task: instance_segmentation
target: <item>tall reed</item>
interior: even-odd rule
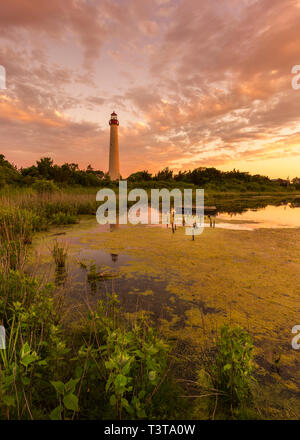
[[[68,252],[67,245],[64,243],[60,243],[57,241],[56,241],[51,252],[57,269],[62,268],[64,268],[66,265],[66,261]]]

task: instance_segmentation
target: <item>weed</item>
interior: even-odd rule
[[[58,241],[56,241],[51,252],[55,262],[56,267],[59,268],[64,268],[66,265],[66,261],[68,252],[67,247],[66,245],[62,243],[58,243]]]
[[[253,344],[251,336],[244,330],[239,327],[232,327],[225,325],[221,327],[221,332],[217,344],[217,355],[211,371],[212,380],[215,388],[221,392],[220,399],[230,404],[230,408],[234,408],[240,405],[247,403],[251,400],[250,381],[255,380],[252,375],[253,369]]]

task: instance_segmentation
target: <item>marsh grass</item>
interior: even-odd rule
[[[26,245],[29,241],[29,231],[22,228],[18,231],[16,231],[12,224],[4,220],[1,225],[0,232],[0,268],[2,273],[6,273],[9,269],[16,270],[23,270],[26,261],[27,249]]]
[[[51,252],[52,255],[57,269],[65,268],[68,252],[68,248],[66,244],[67,243],[60,243],[56,240],[52,249]]]
[[[77,216],[82,215],[95,215],[97,206],[96,199],[96,191],[90,192],[76,191],[72,192],[64,191],[58,191],[51,193],[39,193],[29,189],[23,190],[12,189],[4,193],[0,193],[0,220],[9,213],[12,217],[16,217],[18,214],[22,217],[26,217],[29,222],[35,231],[42,227],[46,228],[51,224],[63,224],[74,223]],[[29,217],[36,217],[35,221]],[[66,223],[63,222],[65,217]]]
[[[62,225],[75,224],[79,215],[86,214],[95,214],[96,208],[95,193],[80,192],[76,193],[63,192],[59,191],[52,193],[37,193],[30,189],[24,190],[11,189],[4,193],[0,193],[0,239],[1,247],[0,252],[1,266],[6,266],[12,269],[23,269],[26,258],[26,245],[31,244],[35,232],[47,230],[52,225]],[[65,265],[64,260],[66,259],[65,252],[56,247],[54,250],[54,256],[57,267],[62,267]]]

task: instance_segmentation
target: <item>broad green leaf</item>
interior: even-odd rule
[[[60,404],[59,406],[58,406],[51,412],[49,417],[50,417],[51,420],[61,420],[61,415],[63,408]]]
[[[74,411],[79,411],[78,402],[78,397],[71,393],[69,393],[64,396],[63,400],[65,408]]]
[[[23,358],[28,354],[30,353],[30,348],[28,342],[27,342],[22,346],[21,351],[21,358]]]
[[[80,379],[78,378],[76,379],[70,379],[65,385],[65,392],[68,393],[73,393],[76,387],[76,386]]]
[[[37,359],[37,356],[36,356],[32,354],[28,354],[22,358],[21,362],[25,367],[29,367],[27,366],[29,365]]]
[[[3,403],[7,406],[15,406],[15,397],[11,395],[6,395],[2,397]]]
[[[127,383],[127,377],[123,375],[119,374],[118,374],[115,379],[114,382],[115,387],[117,392],[122,392],[125,387]]]
[[[51,381],[51,383],[54,387],[57,392],[57,393],[62,395],[64,392],[64,386],[63,382],[59,381]]]
[[[128,408],[129,407],[129,403],[127,399],[126,398],[122,398],[121,401],[121,403],[124,408]]]

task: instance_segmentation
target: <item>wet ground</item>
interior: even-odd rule
[[[144,309],[169,337],[197,346],[214,343],[217,329],[226,321],[246,327],[254,337],[256,349],[257,370],[260,380],[266,387],[263,396],[271,386],[274,411],[286,412],[291,405],[300,412],[300,353],[291,348],[292,327],[300,322],[300,208],[288,202],[236,213],[221,212],[216,218],[216,228],[210,228],[208,221],[204,232],[193,241],[185,232],[184,227],[178,227],[174,234],[170,227],[126,226],[102,226],[97,224],[95,218],[83,217],[78,225],[58,228],[37,236],[33,246],[29,270],[48,280],[55,280],[58,290],[63,290],[73,306],[74,320],[78,310],[83,311],[88,303],[90,307],[114,291],[118,294],[123,308],[130,314]],[[66,271],[56,273],[51,254],[51,249],[56,241],[63,243],[69,248]],[[100,280],[90,274],[109,273],[113,277]],[[275,369],[274,357],[280,352],[280,370]]]

